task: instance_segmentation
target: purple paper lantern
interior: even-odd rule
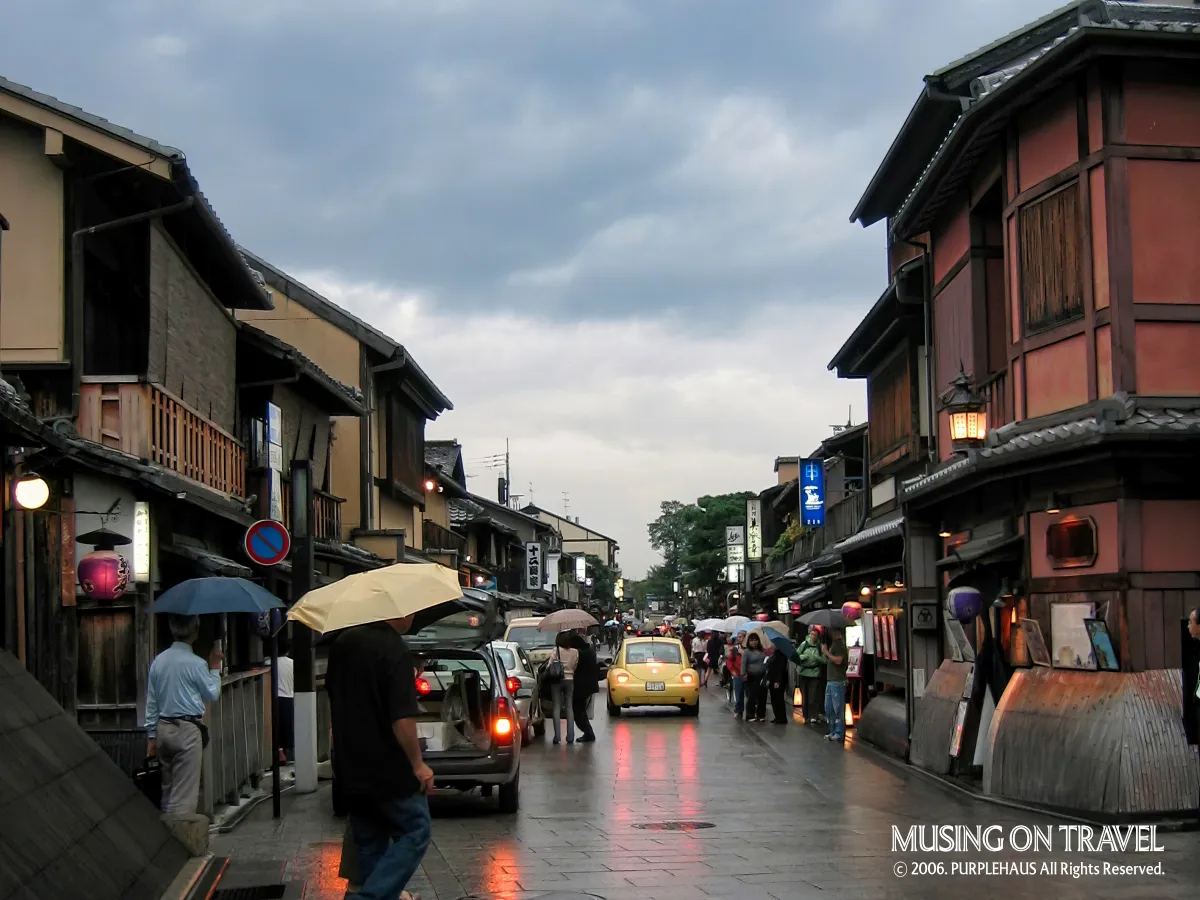
[[[968,624],[981,614],[983,607],[983,600],[981,592],[977,589],[972,587],[956,587],[949,592],[947,603],[950,614],[962,624]]]
[[[122,596],[128,586],[130,570],[127,560],[114,550],[97,550],[87,553],[76,567],[79,581],[85,595],[91,599],[105,601],[113,601]]]
[[[843,604],[841,611],[842,616],[849,621],[853,622],[859,620],[862,614],[863,608],[861,603],[857,601],[848,601]]]

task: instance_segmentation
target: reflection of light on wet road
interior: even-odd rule
[[[703,814],[705,806],[700,794],[700,783],[698,775],[698,763],[699,751],[697,733],[697,728],[694,722],[683,723],[679,739],[678,778],[677,783],[681,804],[682,816],[687,817],[699,817]]]
[[[618,721],[613,728],[613,739],[616,769],[615,774],[615,802],[613,812],[617,822],[627,822],[633,820],[637,801],[641,792],[639,779],[635,782],[633,764],[633,736],[628,723]]]
[[[517,873],[519,871],[520,859],[516,848],[513,844],[506,842],[488,846],[490,857],[484,861],[481,882],[478,890],[490,893],[520,890]]]
[[[647,777],[653,781],[667,780],[671,774],[668,769],[664,736],[661,731],[655,730],[649,732],[645,737],[645,747],[644,754],[647,764]]]

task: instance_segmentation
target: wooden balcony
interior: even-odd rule
[[[455,552],[460,556],[466,555],[467,541],[466,537],[449,530],[429,520],[422,520],[422,548],[424,552],[435,553],[439,551]]]
[[[320,490],[314,490],[314,506],[312,519],[315,539],[336,542],[343,541],[341,509],[345,499]],[[286,478],[281,480],[282,488],[282,505],[283,523],[291,529],[291,498],[290,479]]]
[[[987,419],[987,427],[989,432],[1013,421],[1013,405],[1008,387],[1008,371],[1002,371],[992,375],[980,382],[975,391],[984,402]]]
[[[789,553],[771,565],[771,571],[782,572],[802,564],[821,555],[838,542],[856,533],[862,523],[867,494],[860,490],[847,495],[826,509],[826,523],[823,527],[810,529],[801,535]]]
[[[157,465],[198,483],[230,496],[245,496],[246,453],[242,443],[160,386],[129,377],[87,377],[81,387],[80,410],[76,427],[81,437]]]

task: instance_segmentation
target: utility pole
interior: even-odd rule
[[[317,791],[317,715],[314,640],[313,631],[298,622],[293,627],[295,738],[295,772],[297,793],[311,793]],[[293,603],[313,588],[314,542],[312,527],[313,493],[311,460],[293,460],[291,464],[291,491],[292,575]]]
[[[569,492],[562,492],[562,497],[564,512],[564,516],[569,520],[570,501]]]
[[[510,486],[507,490],[509,495],[511,496],[511,481],[510,462],[509,439],[506,437],[505,466],[505,481],[506,485]],[[513,509],[513,505],[511,499],[506,505]]]

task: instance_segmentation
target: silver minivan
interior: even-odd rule
[[[521,728],[522,744],[527,746],[535,736],[543,736],[546,727],[541,698],[537,689],[538,681],[537,669],[522,646],[516,642],[497,640],[489,644],[505,672],[508,690],[515,698]]]

